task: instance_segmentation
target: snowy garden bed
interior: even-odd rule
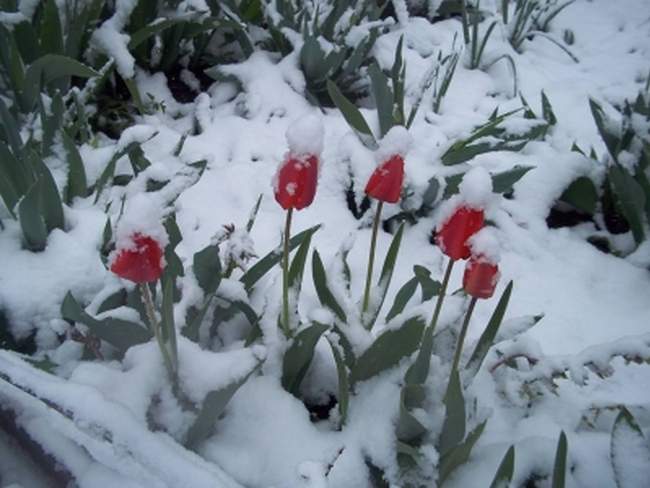
[[[0,462],[0,483],[40,487],[69,481],[77,486],[298,487],[643,487],[650,477],[650,183],[650,3],[646,0],[541,2],[526,15],[529,2],[389,2],[383,10],[375,2],[195,1],[157,7],[145,0],[74,4],[50,0],[2,6],[0,101],[0,425],[5,434],[0,443],[22,467]],[[28,478],[33,460],[43,463],[45,481]]]

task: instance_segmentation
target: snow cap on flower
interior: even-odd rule
[[[440,205],[434,219],[434,226],[439,229],[461,208],[472,209],[484,211],[488,209],[492,201],[492,180],[490,174],[483,167],[475,167],[470,170],[464,175],[459,187],[459,192]]]
[[[468,239],[468,243],[470,247],[472,256],[476,257],[476,259],[488,262],[495,265],[500,262],[500,244],[493,227],[485,227]]]
[[[365,193],[372,198],[389,203],[395,203],[400,199],[404,177],[404,157],[411,145],[411,138],[406,129],[400,126],[395,126],[384,137],[381,142],[379,148],[376,152],[376,158],[379,164],[370,177],[365,188]]]
[[[463,202],[468,206],[472,208],[485,208],[490,202],[492,195],[492,180],[488,171],[481,167],[475,167],[468,171],[464,176],[459,186],[459,194]]]
[[[136,234],[146,235],[152,238],[163,248],[168,244],[169,240],[163,224],[164,216],[163,212],[164,206],[160,201],[150,194],[136,194],[127,200],[123,214],[118,222],[115,232],[115,241],[117,249],[127,248],[133,245],[132,236]]]
[[[321,153],[323,149],[323,143],[324,127],[320,116],[311,113],[303,116],[294,121],[288,128],[286,132],[286,137],[290,153],[295,156],[305,155],[310,154],[318,157]]]
[[[407,129],[402,126],[394,126],[384,136],[379,143],[379,147],[375,153],[376,160],[378,164],[381,164],[395,155],[400,155],[403,159],[409,151],[412,145],[412,138]]]

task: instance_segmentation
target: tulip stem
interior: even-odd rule
[[[455,261],[450,258],[448,265],[445,272],[436,304],[429,326],[430,332],[431,337],[433,337],[433,333],[437,324],[438,319],[440,314],[443,302],[445,298],[448,285],[451,274]]]
[[[379,200],[377,208],[375,213],[369,253],[366,281],[362,309],[362,313],[365,314],[368,309],[370,298],[370,291],[373,271],[376,247],[376,243],[378,232],[379,223],[381,219],[381,213],[383,205],[383,201]]]
[[[175,386],[176,384],[177,377],[173,363],[168,351],[163,340],[159,324],[157,319],[154,305],[148,283],[139,283],[140,292],[145,311],[149,324],[150,328],[153,332],[159,347],[166,368],[173,385]]]
[[[291,207],[287,210],[286,217],[284,234],[283,259],[282,263],[283,273],[283,301],[282,318],[281,323],[285,336],[289,337],[291,329],[290,326],[289,298],[289,250],[290,232],[293,208]]]
[[[475,306],[478,298],[476,297],[472,297],[463,322],[459,336],[452,364],[452,368],[450,374],[450,378],[453,373],[457,370],[465,338],[470,320]]]

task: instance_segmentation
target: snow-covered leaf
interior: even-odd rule
[[[289,347],[284,354],[282,373],[282,386],[289,392],[297,396],[299,392],[300,385],[311,363],[313,356],[315,347],[322,334],[328,329],[327,325],[316,322],[314,324],[301,330],[293,339]]]
[[[567,455],[567,441],[565,433],[562,431],[558,440],[554,464],[551,488],[564,488],[565,486]]]
[[[343,309],[337,301],[330,289],[328,284],[326,272],[318,251],[314,250],[312,257],[312,272],[314,283],[318,297],[322,305],[334,312],[340,321],[345,323],[347,320],[346,315]]]
[[[509,488],[514,472],[515,460],[515,450],[514,446],[510,446],[510,447],[504,456],[496,472],[492,482],[489,488]]]
[[[353,384],[370,378],[396,365],[400,360],[414,352],[418,347],[424,326],[424,320],[418,316],[407,320],[399,329],[391,329],[383,332],[357,360],[351,371],[350,380]]]
[[[237,391],[248,379],[252,375],[261,367],[258,365],[243,377],[233,382],[221,389],[212,391],[207,394],[203,402],[197,417],[187,433],[185,445],[190,449],[196,450],[199,446],[201,442],[211,435],[215,423],[224,411],[228,403]]]
[[[611,435],[610,448],[610,455],[617,488],[633,488],[644,486],[650,479],[650,448],[639,425],[627,408],[622,407],[614,423]]]

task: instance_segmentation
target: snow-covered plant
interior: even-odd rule
[[[331,105],[332,101],[327,93],[326,80],[333,80],[349,96],[354,99],[358,98],[362,92],[359,83],[365,69],[370,62],[369,55],[380,32],[392,23],[392,19],[381,20],[381,15],[388,2],[378,2],[370,1],[356,2],[349,0],[340,1],[288,0],[273,0],[266,3],[265,16],[267,27],[278,50],[285,55],[293,50],[297,51],[299,66],[305,76],[307,98],[317,105]]]
[[[596,183],[586,175],[573,180],[560,197],[560,201],[591,217],[598,216],[602,211],[603,223],[610,233],[622,233],[630,231],[637,246],[646,240],[650,221],[650,109],[650,96],[642,90],[633,102],[626,99],[623,106],[611,115],[606,113],[601,104],[594,100],[590,99],[590,108],[598,130],[607,150],[604,180]],[[597,161],[598,157],[593,150],[588,155],[575,144],[573,150],[579,152],[584,156]]]
[[[92,77],[98,74],[80,61],[82,52],[88,45],[89,31],[100,12],[101,2],[92,2],[83,6],[75,7],[74,16],[67,16],[65,25],[61,20],[59,10],[54,0],[49,0],[41,3],[37,14],[29,18],[24,13],[7,10],[7,14],[14,14],[10,25],[0,24],[0,69],[4,76],[0,77],[0,94],[13,102],[12,110],[17,113],[28,114],[34,110],[42,90],[52,96],[57,89],[65,93],[69,89],[72,77],[79,79]]]
[[[575,63],[579,61],[563,43],[548,33],[551,21],[563,10],[575,1],[573,0],[565,1],[561,3],[557,0],[501,0],[501,13],[503,22],[507,30],[508,41],[517,52],[522,52],[524,41],[537,36],[548,40],[565,52]],[[513,11],[509,9],[514,6]]]

